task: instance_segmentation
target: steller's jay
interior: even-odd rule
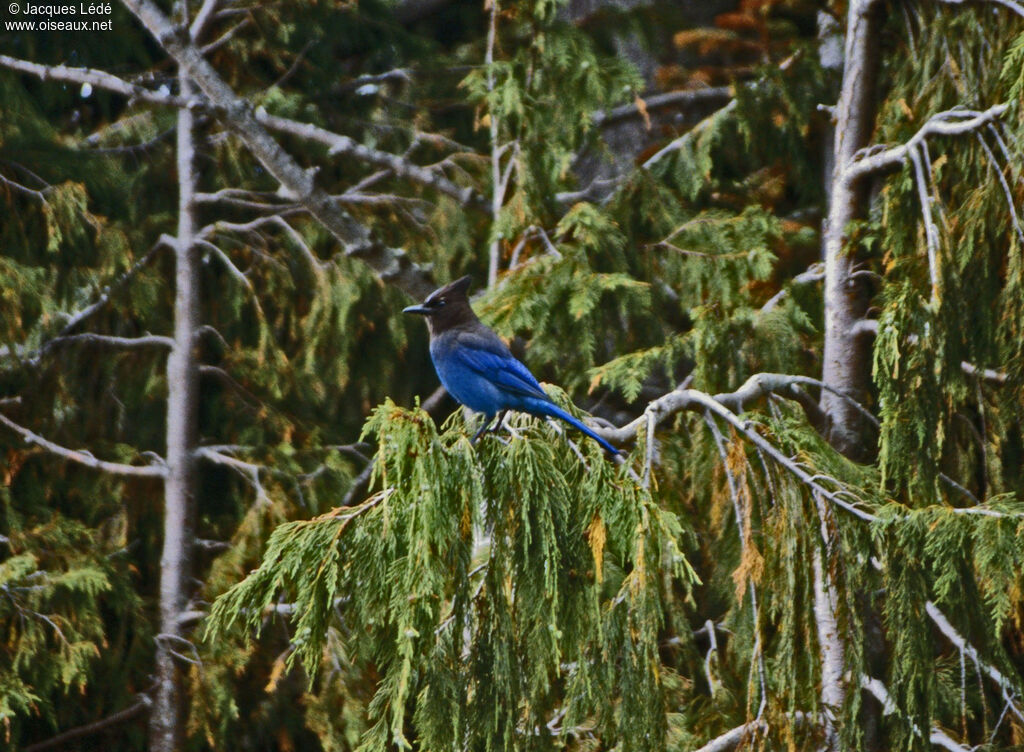
[[[468,275],[433,292],[421,305],[408,306],[403,312],[425,315],[430,335],[430,353],[437,373],[444,387],[459,403],[486,416],[484,424],[473,438],[474,443],[498,414],[514,410],[541,417],[556,417],[568,423],[596,441],[611,455],[619,454],[613,446],[551,400],[525,365],[515,358],[501,339],[477,318],[468,301],[467,292],[471,281]]]

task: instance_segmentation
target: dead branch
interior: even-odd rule
[[[206,31],[218,8],[220,0],[205,0],[196,14],[189,28],[189,33],[190,39],[194,42],[199,42]]]
[[[753,720],[734,728],[722,734],[693,752],[729,752],[737,747],[746,740],[750,739],[756,734],[766,732],[769,728],[768,723],[762,720]],[[804,726],[814,722],[813,716],[803,712],[797,711],[788,716],[795,726]]]
[[[64,748],[67,743],[79,738],[97,733],[112,726],[122,723],[149,711],[152,701],[147,695],[139,694],[134,704],[103,719],[68,730],[46,740],[25,746],[22,752],[41,752],[56,748]]]
[[[6,177],[0,173],[0,183],[2,183],[14,191],[20,193],[36,200],[45,205],[47,204],[46,193],[52,190],[52,186],[48,186],[41,190],[34,189]]]
[[[60,332],[58,336],[67,336],[79,325],[99,311],[110,299],[113,294],[125,288],[128,284],[155,256],[163,248],[172,248],[175,241],[168,236],[162,236],[155,245],[141,258],[112,283],[103,289],[96,301],[72,315]],[[40,350],[45,351],[45,344]]]
[[[1002,169],[1000,169],[994,153],[980,132],[976,132],[975,137],[985,152],[993,170],[997,176],[1003,191],[1011,216],[1013,227],[1022,245],[1024,245],[1024,232],[1018,214],[1010,186]],[[992,123],[987,125],[992,130]],[[996,133],[998,140],[998,131]],[[1008,167],[1010,163],[1008,159]]]
[[[818,379],[810,377],[798,375],[767,373],[760,373],[752,376],[734,392],[714,395],[714,400],[738,413],[743,411],[745,403],[773,394],[789,397],[800,401],[794,393],[793,387],[797,385],[808,385],[817,387],[834,394],[847,402],[877,428],[880,422],[865,407],[848,395],[842,393]]]
[[[239,472],[242,476],[252,487],[256,494],[256,500],[258,504],[269,503],[270,499],[263,486],[260,479],[262,471],[267,470],[263,466],[242,460],[221,452],[214,451],[207,447],[202,447],[195,450],[194,454],[198,457],[213,463],[229,467]]]
[[[837,483],[834,479],[812,474],[806,470],[795,460],[785,455],[773,444],[758,433],[749,422],[741,419],[718,400],[734,401],[735,397],[731,394],[713,396],[695,389],[677,389],[651,402],[643,414],[623,427],[611,429],[596,426],[594,430],[611,442],[624,443],[634,438],[650,419],[657,425],[663,422],[673,415],[684,410],[709,411],[722,418],[778,464],[815,492],[864,521],[875,521],[875,516],[859,507],[858,500],[841,488],[837,490],[828,486],[825,482]]]
[[[82,333],[56,337],[48,342],[48,347],[55,348],[77,344],[126,349],[143,349],[149,347],[170,348],[174,347],[174,340],[167,336],[153,335],[147,335],[135,337],[125,337],[105,335],[93,333]]]
[[[111,474],[132,477],[166,477],[166,467],[162,465],[137,466],[99,460],[87,451],[75,450],[59,445],[20,425],[11,420],[4,414],[0,412],[0,423],[22,436],[25,441],[39,446],[53,454],[82,465]]]
[[[1006,383],[1007,377],[1005,373],[997,370],[979,367],[966,361],[961,361],[961,370],[968,375],[976,376],[987,382],[1001,386]]]
[[[737,100],[733,99],[682,135],[672,141],[646,160],[641,166],[644,169],[649,169],[668,155],[690,145],[697,138],[734,110],[737,106]]]
[[[862,674],[861,681],[861,687],[866,690],[876,698],[883,707],[883,715],[888,715],[899,711],[883,683],[879,680]],[[968,752],[972,749],[957,742],[945,732],[937,727],[933,727],[929,736],[929,741],[935,745],[954,752]],[[915,725],[912,729],[916,735],[920,736],[921,730]]]
[[[403,250],[389,247],[373,238],[368,228],[343,211],[315,182],[313,174],[302,168],[272,137],[256,116],[250,103],[239,97],[211,66],[198,49],[179,33],[160,9],[150,0],[124,0],[124,4],[140,21],[175,60],[185,75],[202,89],[212,104],[224,113],[223,123],[242,139],[252,153],[275,178],[290,197],[305,208],[325,226],[342,246],[346,255],[361,260],[373,269],[383,281],[393,284],[416,300],[423,299],[436,287],[428,270],[414,263]]]
[[[999,687],[1006,702],[1018,719],[1024,722],[1024,713],[1016,700],[1017,691],[1010,680],[995,667],[987,663],[981,658],[977,649],[972,645],[959,633],[942,612],[931,600],[925,603],[928,616],[936,626],[956,648],[969,657],[979,669],[988,675]]]
[[[251,18],[246,17],[231,27],[218,38],[200,48],[201,53],[205,56],[215,51],[224,45],[240,31],[248,26],[252,23]]]
[[[700,89],[674,91],[643,97],[644,110],[652,111],[674,107],[688,107],[703,104],[726,104],[734,95],[733,89],[730,85]],[[630,103],[603,112],[595,113],[592,119],[594,124],[599,127],[640,115],[640,109],[637,103]]]
[[[997,104],[983,111],[960,109],[954,109],[935,114],[905,143],[876,153],[864,150],[855,155],[849,164],[842,169],[841,179],[851,183],[867,175],[892,168],[913,157],[913,153],[927,137],[938,135],[951,136],[967,134],[985,126],[1001,117],[1009,106],[1005,104]]]
[[[453,183],[437,171],[416,164],[397,155],[375,149],[359,143],[347,136],[329,131],[314,125],[272,115],[258,108],[254,114],[258,121],[273,131],[290,135],[328,147],[329,156],[350,156],[380,168],[388,169],[396,176],[408,179],[434,189],[453,198],[464,206],[489,211],[487,203],[472,187],[463,187]]]
[[[94,87],[114,92],[129,98],[160,105],[192,109],[202,109],[207,106],[201,97],[182,97],[162,91],[153,91],[145,87],[133,84],[112,74],[96,69],[71,67],[63,65],[48,66],[23,60],[0,54],[0,65],[17,71],[35,76],[45,81],[55,80],[81,84],[88,84]]]
[[[488,203],[471,187],[462,187],[450,181],[439,170],[420,166],[399,156],[363,145],[348,137],[313,125],[269,114],[261,108],[253,110],[229,90],[225,94],[236,100],[234,104],[250,110],[254,119],[270,130],[328,146],[330,156],[343,155],[351,156],[369,164],[388,169],[392,174],[435,189],[453,198],[464,206],[489,212]],[[229,112],[221,107],[230,103],[222,99],[215,104],[201,96],[184,98],[134,84],[104,71],[66,66],[45,66],[0,54],[0,65],[47,80],[59,80],[90,85],[148,103],[206,111],[215,116],[229,115],[228,125],[232,125]],[[181,42],[182,47],[201,56],[192,44]],[[209,74],[218,75],[207,65]],[[204,47],[203,54],[209,51]]]
[[[762,733],[767,730],[768,724],[762,720],[754,720],[732,729],[710,741],[694,752],[729,752],[739,746],[743,741],[751,738],[758,733]]]
[[[771,298],[760,308],[759,313],[764,314],[770,312],[788,296],[790,287],[818,282],[824,280],[824,264],[820,262],[816,262],[807,269],[789,280],[789,287],[785,287],[778,292]]]

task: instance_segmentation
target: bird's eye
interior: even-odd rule
[[[441,307],[445,306],[447,302],[446,298],[441,298],[436,301],[436,303],[437,307]]]

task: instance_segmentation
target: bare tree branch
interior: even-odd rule
[[[471,187],[463,187],[452,182],[437,169],[420,166],[402,157],[361,144],[347,136],[335,133],[311,124],[272,115],[259,108],[251,112],[255,120],[271,130],[327,146],[331,156],[344,155],[354,157],[369,164],[388,169],[395,175],[435,189],[453,198],[464,206],[490,212],[489,203]],[[59,80],[90,85],[154,104],[208,111],[215,116],[225,114],[217,107],[228,105],[227,101],[210,102],[200,95],[186,98],[148,89],[132,83],[104,71],[66,66],[45,66],[0,54],[0,65],[47,80]],[[231,97],[238,100],[236,104],[248,105],[228,90]],[[185,48],[199,53],[193,46],[182,44]],[[216,74],[211,67],[209,73]]]
[[[254,114],[251,104],[238,97],[203,57],[199,50],[178,32],[159,8],[150,0],[123,0],[124,4],[141,22],[178,63],[182,71],[203,90],[213,105],[224,111],[224,124],[239,136],[253,154],[296,202],[303,206],[326,227],[342,246],[346,255],[360,259],[372,268],[384,281],[395,285],[417,301],[425,298],[435,287],[428,270],[412,262],[404,251],[388,247],[373,238],[368,228],[355,220],[336,205],[322,188],[316,186],[312,174],[301,167],[270,135]]]
[[[981,368],[966,361],[961,361],[961,370],[968,375],[980,377],[984,381],[997,385],[1003,385],[1007,382],[1007,377],[1005,373],[993,369]]]
[[[464,206],[489,211],[487,202],[471,187],[463,187],[453,183],[437,171],[416,164],[399,156],[363,145],[347,136],[335,133],[308,123],[303,123],[272,115],[258,108],[254,114],[257,120],[271,130],[327,146],[330,156],[346,155],[354,157],[366,163],[390,170],[395,176],[412,180],[450,196]]]
[[[219,37],[213,41],[201,47],[200,52],[205,56],[215,51],[224,45],[240,31],[253,23],[251,18],[247,17],[232,26]]]
[[[769,725],[763,720],[754,720],[734,728],[710,741],[694,752],[729,752],[739,746],[744,740],[749,739],[755,734],[766,731]]]
[[[837,490],[828,486],[825,482],[837,483],[834,479],[810,473],[795,460],[788,457],[755,430],[748,422],[741,419],[718,400],[730,401],[735,399],[731,394],[715,396],[693,389],[677,389],[651,402],[643,414],[625,426],[613,429],[598,427],[593,427],[596,432],[609,441],[623,443],[635,437],[638,430],[646,427],[648,420],[653,420],[658,425],[682,410],[709,411],[725,420],[750,441],[809,488],[862,520],[874,521],[876,517],[858,506],[859,501],[841,488]]]
[[[113,294],[126,287],[129,282],[153,259],[160,250],[166,247],[173,248],[175,240],[167,236],[162,236],[155,245],[141,258],[112,283],[103,289],[100,295],[95,302],[73,314],[61,330],[58,336],[67,336],[78,326],[97,312],[108,302]]]
[[[252,191],[242,189],[224,188],[211,193],[197,193],[195,199],[198,203],[209,204],[222,203],[239,208],[248,209],[279,212],[300,209],[294,203],[286,200],[277,193]]]
[[[256,494],[258,503],[270,502],[270,500],[260,480],[260,473],[267,469],[255,463],[244,461],[224,453],[213,450],[209,447],[202,447],[195,450],[196,456],[213,463],[233,468],[241,474],[252,486]]]
[[[995,155],[983,136],[980,132],[976,132],[975,135],[977,140],[984,150],[993,170],[997,176],[1004,193],[1011,216],[1013,227],[1020,241],[1022,246],[1024,246],[1024,234],[1014,201],[1013,195],[1003,170],[999,168]],[[991,130],[994,127],[989,122],[988,126]]]
[[[415,76],[415,70],[408,68],[398,68],[376,74],[369,74],[361,75],[337,85],[334,90],[341,92],[356,90],[366,86],[376,86],[379,84],[394,81],[400,81],[408,83],[413,81]]]
[[[192,109],[202,109],[208,106],[200,96],[190,97],[183,97],[160,91],[153,91],[145,87],[133,84],[105,71],[87,68],[79,68],[62,65],[48,66],[23,60],[0,54],[0,65],[11,69],[38,77],[44,81],[55,80],[91,85],[95,88],[111,91],[133,99],[160,105]]]
[[[763,305],[759,311],[761,314],[769,313],[788,296],[790,287],[818,282],[824,280],[824,265],[820,262],[816,262],[807,269],[789,280],[789,287],[785,287],[778,292]]]
[[[937,257],[939,246],[939,232],[932,213],[932,198],[928,190],[930,171],[926,174],[923,163],[920,147],[913,147],[908,150],[909,156],[913,165],[923,225],[925,233],[931,294],[930,300],[933,305],[937,304],[939,296],[939,275]]]
[[[169,337],[157,335],[146,335],[135,337],[125,337],[105,335],[90,333],[81,333],[56,337],[48,342],[48,346],[53,348],[76,344],[85,344],[104,347],[109,347],[125,349],[141,349],[149,347],[170,348],[174,346],[174,340]]]
[[[205,33],[217,10],[221,0],[205,0],[196,14],[189,28],[189,33],[190,39],[194,42],[199,42]]]
[[[980,656],[978,650],[965,639],[948,620],[939,608],[931,601],[927,601],[925,605],[928,616],[940,631],[964,654],[971,658],[977,667],[991,678],[999,686],[1003,696],[1009,707],[1020,721],[1024,722],[1024,714],[1019,703],[1018,693],[1010,679],[1000,672],[997,668],[986,662]]]
[[[52,187],[47,187],[42,190],[32,189],[27,186],[6,177],[0,173],[0,183],[2,183],[16,192],[30,197],[38,201],[43,204],[47,204],[46,193],[52,189]]]
[[[759,373],[751,376],[734,392],[715,395],[714,400],[736,412],[742,412],[744,404],[771,394],[777,394],[790,397],[793,385],[808,385],[817,387],[830,392],[849,403],[875,426],[879,426],[878,419],[853,398],[838,391],[818,379],[799,375],[768,373]]]
[[[668,155],[689,145],[704,132],[716,124],[734,110],[737,106],[737,100],[733,99],[720,109],[713,113],[682,135],[672,141],[646,160],[641,166],[644,169],[649,169]]]
[[[132,719],[139,715],[148,712],[152,704],[151,700],[148,696],[140,694],[134,704],[103,719],[65,731],[49,739],[22,747],[23,752],[42,752],[56,748],[64,748],[67,743],[79,738],[97,733],[110,727]]]
[[[162,247],[173,244],[173,240],[162,237],[147,254],[137,261],[115,281],[103,289],[97,300],[84,308],[70,315],[67,322],[55,337],[46,341],[32,353],[23,348],[16,347],[12,349],[0,346],[0,359],[8,357],[18,357],[21,361],[30,365],[35,365],[54,347],[59,345],[59,340],[66,340],[74,329],[101,310],[114,294],[124,288],[144,266],[148,264]]]
[[[166,467],[159,465],[137,466],[99,460],[86,451],[74,450],[57,444],[9,419],[6,415],[0,412],[0,423],[22,436],[26,442],[33,443],[56,455],[85,466],[111,474],[134,477],[164,477],[166,473]]]
[[[863,675],[861,679],[861,687],[874,696],[883,705],[883,714],[888,715],[899,711],[884,685],[880,680]],[[954,752],[971,752],[971,748],[957,742],[945,732],[934,726],[929,736],[929,741],[935,745]],[[915,725],[913,729],[915,734],[920,736],[921,730]]]
[[[196,244],[210,251],[222,264],[230,276],[237,280],[250,294],[258,307],[260,305],[254,288],[246,274],[239,269],[225,252],[215,244],[197,236],[195,240]]]
[[[935,114],[906,142],[877,153],[874,149],[859,151],[842,171],[841,178],[849,183],[869,174],[892,168],[913,156],[912,152],[929,136],[938,135],[950,136],[968,134],[996,120],[1004,114],[1009,106],[1005,104],[997,104],[983,111],[960,109],[954,109]]]
[[[762,720],[753,720],[734,728],[713,739],[693,752],[729,752],[737,747],[746,740],[751,738],[754,734],[767,732],[769,727],[768,723]],[[812,722],[813,717],[808,714],[799,711],[791,714],[789,718],[796,726],[802,726]]]
[[[731,86],[720,86],[700,89],[674,91],[648,96],[643,98],[644,109],[648,111],[673,107],[683,107],[711,103],[727,104],[735,94]],[[594,124],[600,127],[625,119],[637,116],[641,113],[637,102],[616,107],[607,111],[596,113],[593,117]]]

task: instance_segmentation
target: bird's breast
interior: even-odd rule
[[[491,415],[507,407],[505,394],[496,385],[472,368],[465,364],[465,359],[453,355],[452,348],[454,344],[442,335],[431,342],[430,350],[432,359],[441,383],[457,402],[475,411]]]

